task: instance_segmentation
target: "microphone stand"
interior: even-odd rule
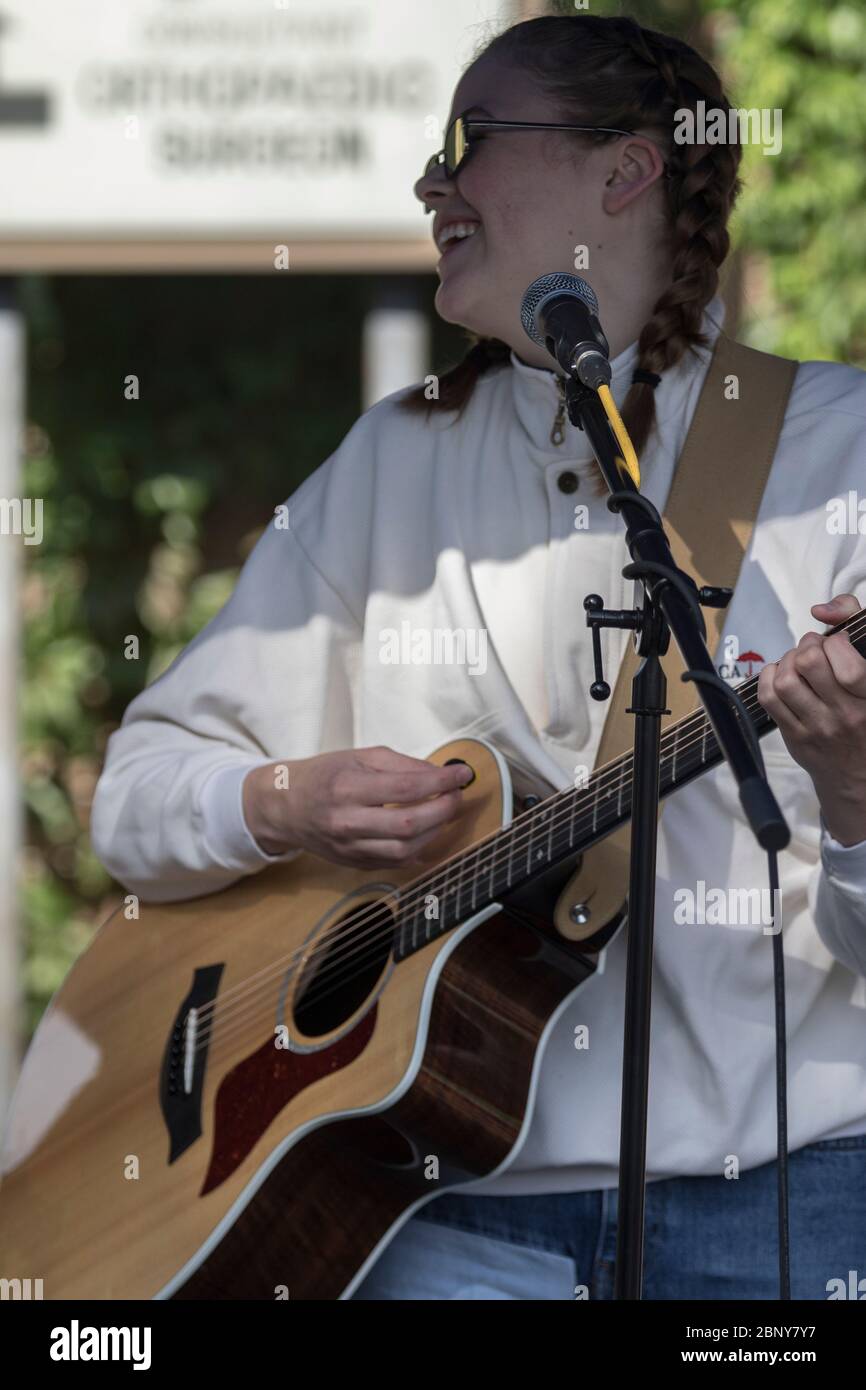
[[[596,658],[595,698],[606,698],[610,690],[600,678],[600,627],[634,627],[640,663],[633,682],[630,712],[635,715],[625,1012],[624,1023],[617,1250],[614,1297],[619,1300],[641,1299],[645,1208],[646,1152],[661,719],[665,712],[666,678],[658,657],[666,653],[672,632],[686,664],[686,677],[695,681],[713,731],[737,781],[741,804],[754,834],[764,849],[782,850],[790,839],[787,825],[766,779],[754,730],[742,723],[732,695],[716,672],[706,645],[706,630],[700,606],[725,606],[731,591],[709,587],[699,591],[693,580],[675,564],[659,513],[639,492],[628,472],[617,465],[618,447],[596,392],[569,373],[566,377],[566,403],[571,422],[585,431],[610,492],[608,507],[623,517],[632,564],[625,567],[622,575],[642,582],[642,605],[634,610],[606,612],[594,594],[585,602]]]

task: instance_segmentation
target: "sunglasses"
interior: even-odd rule
[[[505,129],[514,130],[556,130],[629,136],[636,132],[614,128],[554,123],[500,121],[491,119],[470,119],[460,114],[451,124],[446,132],[444,148],[428,159],[424,169],[424,177],[428,177],[434,169],[442,165],[448,178],[453,178],[464,165],[475,142],[475,132]],[[433,212],[432,208],[425,205],[425,212]]]
[[[435,167],[443,163],[447,177],[453,177],[465,161],[470,151],[474,132],[495,129],[536,129],[599,132],[622,135],[631,135],[635,132],[612,128],[553,123],[499,121],[491,119],[471,119],[461,114],[451,123],[446,133],[444,147],[427,161],[424,171],[425,176],[430,174]]]

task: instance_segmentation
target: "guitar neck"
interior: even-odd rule
[[[511,824],[441,864],[437,869],[405,886],[397,900],[397,959],[402,959],[559,862],[578,856],[631,818],[634,755],[629,751],[600,768],[582,785],[556,793],[513,820]],[[721,763],[724,754],[702,708],[678,721],[662,734],[660,746],[659,795],[661,799]],[[757,699],[758,677],[752,677],[733,687],[746,708],[753,728],[759,739],[776,726]],[[866,655],[866,608],[832,628],[833,632],[845,630],[860,653]]]

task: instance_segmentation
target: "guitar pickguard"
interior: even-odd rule
[[[216,1188],[237,1169],[279,1112],[298,1094],[316,1081],[346,1067],[364,1051],[374,1031],[377,1009],[376,1004],[363,1015],[352,1030],[344,1034],[330,1046],[304,1053],[277,1048],[273,1035],[256,1051],[232,1069],[222,1080],[215,1099],[214,1140],[210,1162],[200,1195],[205,1195]]]

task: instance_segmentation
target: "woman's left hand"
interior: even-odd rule
[[[832,837],[847,846],[866,840],[866,663],[844,631],[830,636],[809,632],[777,662],[765,666],[759,674],[757,691],[759,702],[773,718],[792,757],[810,774],[816,789],[825,822]],[[810,608],[815,619],[830,626],[845,620],[861,608],[858,599],[849,593]]]

